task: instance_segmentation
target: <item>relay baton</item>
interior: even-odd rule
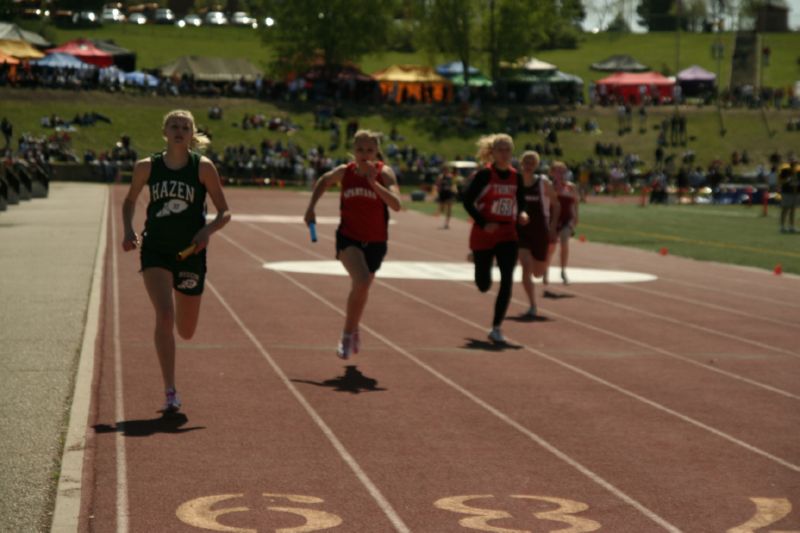
[[[310,222],[308,226],[310,234],[311,242],[317,242],[316,226],[315,222]]]
[[[189,246],[181,251],[177,254],[177,260],[182,261],[184,260],[195,252],[197,245],[194,243]]]

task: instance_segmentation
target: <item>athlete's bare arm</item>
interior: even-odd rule
[[[316,223],[315,212],[315,207],[318,201],[328,188],[341,182],[347,165],[342,164],[320,176],[314,186],[311,198],[304,217],[306,224]]]
[[[122,205],[122,219],[124,235],[122,245],[124,251],[129,251],[135,249],[139,243],[139,237],[135,232],[133,228],[133,218],[138,197],[147,182],[149,178],[151,167],[151,162],[149,157],[136,162],[134,167],[131,184]]]
[[[377,180],[375,176],[368,176],[368,180],[371,186],[378,196],[392,209],[396,211],[400,210],[402,206],[401,202],[399,189],[394,171],[385,164],[381,170],[381,181]]]
[[[197,245],[196,253],[204,249],[207,245],[211,234],[223,228],[231,220],[231,213],[222,189],[220,177],[214,164],[207,157],[202,157],[199,166],[199,180],[205,187],[209,196],[217,211],[215,219],[210,223],[202,228],[194,237],[192,242]]]

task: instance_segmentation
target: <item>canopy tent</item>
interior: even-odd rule
[[[52,53],[45,57],[44,58],[32,61],[31,63],[40,67],[55,68],[71,68],[81,70],[97,68],[94,65],[84,62],[72,55],[64,53]]]
[[[20,61],[12,56],[4,54],[0,51],[0,65],[5,64],[3,63],[10,65],[16,65],[20,63]]]
[[[116,66],[112,64],[112,66],[100,69],[98,74],[100,83],[114,83],[125,84],[125,72],[124,72]]]
[[[168,77],[181,77],[185,75],[192,77],[197,81],[216,82],[234,82],[240,80],[253,81],[263,74],[255,65],[243,58],[227,58],[211,57],[183,56],[159,69],[162,75]]]
[[[517,101],[525,101],[537,103],[555,103],[564,101],[574,103],[581,100],[583,81],[580,77],[558,71],[506,70],[504,74],[503,81],[509,91],[515,94]]]
[[[141,87],[145,86],[148,87],[158,87],[159,83],[159,79],[155,76],[139,71],[124,73],[124,79],[126,84]]]
[[[599,62],[593,63],[591,64],[590,68],[594,70],[612,72],[644,72],[649,70],[649,67],[639,62],[630,55],[613,55]]]
[[[394,65],[376,72],[372,75],[380,84],[382,94],[398,103],[409,101],[427,102],[432,101],[448,101],[452,99],[452,82],[436,73],[433,68],[427,66],[411,65]]]
[[[690,67],[679,72],[677,76],[677,80],[681,88],[682,94],[689,97],[710,95],[715,92],[716,84],[716,75],[713,73],[696,65]]]
[[[353,64],[337,65],[325,65],[323,60],[314,64],[301,76],[310,86],[310,92],[320,99],[335,97],[355,99],[359,100],[374,94],[377,83],[375,79],[366,74]],[[297,75],[290,78],[296,79]]]
[[[22,29],[16,24],[4,22],[0,22],[0,39],[7,40],[27,42],[33,46],[43,48],[48,48],[52,46],[52,44],[39,34]]]
[[[493,84],[492,80],[482,74],[478,73],[476,74],[470,74],[468,82],[469,87],[491,87]],[[459,74],[449,78],[450,80],[455,86],[460,87],[464,85],[464,78],[463,74]]]
[[[46,55],[37,50],[28,43],[23,41],[9,40],[3,39],[5,40],[0,40],[0,53],[20,59],[37,59],[43,57]]]
[[[60,46],[47,51],[48,54],[59,53],[65,53],[74,56],[84,62],[92,64],[99,67],[108,67],[114,63],[111,55],[95,46],[93,42],[85,39],[76,39],[76,40],[65,43]]]
[[[616,100],[633,104],[639,104],[645,95],[658,102],[670,101],[673,96],[675,81],[653,71],[641,73],[625,73],[619,72],[597,81],[597,90],[601,101],[606,101],[613,96]]]
[[[536,58],[523,57],[513,62],[500,62],[500,68],[505,70],[518,71],[524,71],[540,73],[545,72],[553,72],[557,70],[557,66],[540,60]]]
[[[449,78],[456,76],[463,75],[464,71],[462,61],[453,61],[437,66],[435,70],[437,74]],[[480,74],[480,70],[475,67],[469,65],[468,71],[471,76]]]
[[[111,55],[112,56],[113,64],[122,70],[128,72],[136,70],[136,53],[132,51],[119,46],[112,40],[102,40],[92,39],[91,41],[98,49]]]

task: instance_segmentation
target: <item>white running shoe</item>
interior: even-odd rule
[[[488,337],[492,342],[500,344],[505,344],[506,340],[501,331],[500,327],[495,327],[489,332]]]
[[[339,358],[344,359],[348,359],[353,351],[353,335],[349,334],[343,333],[337,348],[337,354]]]
[[[533,306],[530,306],[526,313],[523,315],[527,318],[535,318],[537,315],[537,308],[535,305],[531,305]]]
[[[352,353],[357,354],[359,353],[360,349],[360,337],[359,330],[355,330],[352,334]]]
[[[165,403],[163,408],[163,412],[168,413],[172,413],[176,412],[180,409],[181,405],[181,401],[176,389],[171,387],[166,390],[166,396]]]
[[[561,275],[562,281],[564,285],[568,285],[569,284],[565,269],[564,271],[563,269],[561,272]]]

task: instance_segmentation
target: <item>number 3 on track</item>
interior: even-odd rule
[[[789,514],[793,508],[791,504],[786,498],[760,498],[754,497],[750,500],[756,505],[756,513],[752,518],[742,525],[729,529],[725,533],[754,533],[760,529],[778,522]],[[800,530],[786,531],[771,530],[770,533],[800,533]]]
[[[465,528],[495,533],[531,533],[527,530],[510,529],[489,525],[489,521],[503,519],[512,518],[511,514],[503,510],[482,508],[466,505],[468,500],[493,498],[493,495],[463,495],[443,498],[435,502],[434,506],[441,509],[470,516],[459,520],[459,524]],[[571,500],[551,497],[526,495],[511,495],[512,498],[538,501],[557,505],[557,508],[533,513],[537,519],[561,522],[571,527],[552,530],[559,533],[581,533],[599,530],[602,525],[592,520],[575,516],[575,515],[588,509],[587,504]]]

